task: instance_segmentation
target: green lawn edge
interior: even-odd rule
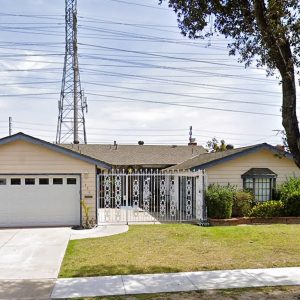
[[[69,242],[61,268],[59,277],[81,277],[138,274],[168,273],[173,272],[257,268],[286,267],[300,266],[300,225],[276,225],[203,227],[187,224],[163,224],[161,225],[135,225],[129,227],[129,231],[123,234],[101,238],[77,240]]]

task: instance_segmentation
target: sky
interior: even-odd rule
[[[193,126],[193,136],[199,144],[204,145],[213,138],[222,139],[237,147],[266,142],[275,145],[281,143],[281,137],[275,130],[281,130],[281,87],[277,77],[266,77],[265,69],[258,69],[254,66],[245,69],[243,65],[237,62],[238,57],[229,57],[227,47],[228,41],[222,36],[215,36],[208,40],[191,40],[181,35],[176,22],[176,15],[166,4],[159,6],[157,0],[78,0],[78,46],[81,83],[88,101],[88,112],[86,116],[87,143],[104,143],[135,144],[142,139],[146,144],[172,144],[183,145],[188,143],[189,127]],[[55,142],[65,47],[64,0],[0,0],[0,137],[8,136],[8,118],[13,117],[13,133],[23,132],[51,142]]]

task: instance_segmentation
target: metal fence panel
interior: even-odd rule
[[[205,171],[189,172],[171,172],[142,170],[128,174],[124,171],[113,170],[109,173],[99,174],[98,181],[99,190],[98,193],[98,201],[99,205],[98,212],[98,224],[121,224],[175,222],[200,222],[204,216],[204,200],[205,178]]]

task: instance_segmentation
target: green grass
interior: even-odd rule
[[[70,241],[63,262],[60,273],[60,277],[70,277],[93,276],[125,274],[154,273],[207,270],[226,269],[300,266],[300,225],[275,225],[220,227],[201,227],[193,225],[171,224],[173,225],[144,225],[130,226],[128,233],[102,238]]]

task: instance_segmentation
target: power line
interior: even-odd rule
[[[111,72],[104,71],[100,71],[98,72],[106,75],[116,77],[121,77],[139,79],[143,79],[152,80],[156,82],[162,82],[170,84],[170,83],[178,85],[178,84],[182,85],[186,85],[198,87],[203,87],[213,89],[217,88],[219,89],[239,91],[246,92],[262,93],[265,94],[269,93],[274,95],[275,94],[280,94],[282,93],[268,91],[264,90],[244,88],[240,88],[228,86],[224,86],[212,84],[197,83],[195,82],[174,80],[166,79],[162,79],[157,76],[156,77],[143,75],[136,75],[127,73]],[[99,70],[93,69],[83,68],[83,70],[95,71]],[[91,83],[89,84],[93,84],[97,85],[98,83],[89,82]]]
[[[59,93],[29,93],[27,94],[25,93],[21,94],[0,94],[0,97],[18,97],[23,96],[21,97],[28,96],[37,96],[52,95],[56,95]]]
[[[44,19],[61,20],[62,20],[63,16],[64,15],[49,15],[31,14],[24,14],[8,13],[0,12],[0,15],[3,17],[18,17],[31,18]]]
[[[155,6],[143,4],[133,2],[122,0],[109,0],[112,2],[116,2],[118,3],[131,5],[143,7],[154,9],[163,10],[168,10],[168,9],[158,6],[157,7]]]
[[[27,82],[11,83],[0,83],[0,86],[11,86],[28,85],[34,85],[45,84],[60,83],[60,81],[35,81],[33,82]]]
[[[149,93],[154,93],[158,94],[175,96],[186,97],[196,99],[200,99],[218,101],[233,103],[257,105],[272,107],[282,107],[279,105],[271,104],[267,103],[263,103],[250,101],[246,101],[229,99],[211,97],[193,96],[193,95],[177,93],[173,92],[167,92],[152,90],[143,89],[139,88],[134,88],[121,86],[117,86],[108,84],[100,83],[94,83],[95,85],[102,86],[110,87],[135,91],[141,91]],[[94,84],[90,82],[89,84]],[[93,95],[95,94],[90,94]]]
[[[138,102],[143,103],[158,104],[174,106],[192,108],[217,111],[229,112],[240,113],[257,115],[272,116],[280,117],[280,115],[269,113],[257,112],[241,110],[228,109],[218,108],[206,107],[193,105],[181,104],[167,102],[138,99],[131,98],[127,97],[120,97],[108,95],[99,94],[91,93],[87,93],[90,95],[96,96],[100,96],[108,98],[120,99],[131,102]],[[97,102],[101,102],[101,100],[91,100],[89,101]]]
[[[180,132],[182,133],[187,131],[187,129],[185,128],[139,128],[141,127],[133,128],[126,128],[122,127],[118,128],[112,127],[90,127],[89,125],[89,129],[93,130],[106,131],[119,131],[124,132],[122,131],[145,132]],[[240,132],[225,131],[221,131],[202,129],[203,128],[199,129],[194,129],[194,132],[196,132],[196,134],[203,132],[211,133],[212,135],[217,134],[225,134],[243,136],[256,136],[254,137],[260,136],[265,137],[266,135],[265,134],[253,133],[252,134]],[[46,123],[33,122],[19,121],[14,121],[15,124],[19,124],[32,125],[36,127],[49,127],[53,128],[57,125],[53,123],[52,124]],[[8,123],[5,121],[0,121],[0,123]]]
[[[150,56],[162,58],[170,58],[187,62],[191,62],[195,63],[195,62],[199,63],[203,63],[211,65],[224,66],[234,67],[239,68],[244,68],[244,67],[236,65],[219,63],[210,61],[200,60],[193,59],[182,57],[171,56],[167,55],[157,54],[154,53],[141,51],[124,49],[119,48],[102,46],[98,45],[88,44],[82,43],[78,43],[81,45],[99,48],[111,50],[128,53],[133,53],[141,55],[145,55]]]
[[[232,78],[241,80],[245,80],[262,81],[270,83],[272,80],[267,79],[248,76],[243,75],[239,74],[239,75],[210,72],[209,71],[197,70],[194,66],[193,68],[179,67],[172,67],[164,65],[157,65],[146,63],[138,63],[130,61],[128,61],[120,59],[111,59],[107,58],[88,55],[87,57],[89,57],[93,59],[98,59],[106,61],[111,61],[119,63],[128,63],[132,65],[131,67],[137,67],[135,66],[146,68],[154,68],[166,70],[170,70],[182,72],[186,73],[199,74],[214,77],[228,78]],[[103,48],[102,46],[94,46],[97,47]],[[115,67],[120,67],[117,65],[115,65]],[[110,48],[108,47],[103,47],[106,48]],[[86,55],[83,56],[86,57]],[[200,68],[203,69],[203,67]],[[275,82],[274,79],[273,82]]]

